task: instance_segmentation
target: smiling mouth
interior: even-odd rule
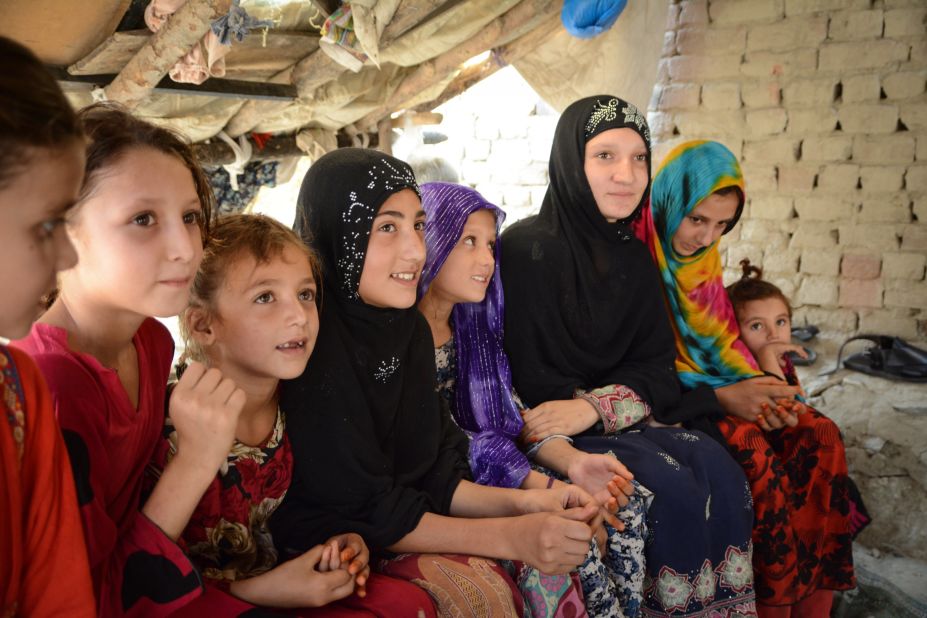
[[[306,339],[302,339],[298,340],[292,340],[280,345],[276,346],[276,350],[297,350],[304,349],[306,345],[307,341]]]
[[[417,278],[417,273],[413,272],[401,272],[397,273],[391,273],[390,276],[391,278],[396,279],[403,282],[414,282]]]
[[[482,283],[486,283],[488,280],[488,276],[479,275],[475,275],[470,278],[478,282]]]
[[[160,283],[169,286],[180,287],[189,285],[191,281],[190,276],[185,278],[175,279],[161,280]]]

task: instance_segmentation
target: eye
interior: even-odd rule
[[[425,230],[426,228],[426,223],[424,220],[420,220],[415,222],[414,227],[415,231],[420,232]]]
[[[612,158],[612,154],[609,152],[600,152],[595,155],[595,159],[596,158],[604,160],[608,160]]]
[[[155,221],[154,213],[147,212],[145,213],[141,213],[133,217],[132,224],[145,227],[149,226],[154,225]]]
[[[635,154],[634,160],[638,162],[646,162],[647,158],[647,157],[646,153],[640,153],[636,155]]]
[[[788,320],[784,318],[781,318],[776,321],[776,325],[780,327],[785,326],[788,324]]]
[[[690,216],[688,217],[691,222],[695,224],[698,224],[702,222],[701,218],[697,216]]]
[[[310,302],[315,300],[315,290],[307,288],[299,292],[298,296],[299,300],[304,301],[308,301]]]
[[[56,218],[41,222],[38,230],[40,238],[45,239],[50,238],[54,234],[56,229],[66,221],[61,217]]]
[[[493,241],[489,241],[488,246],[490,249],[494,251],[496,246],[496,240],[491,240]]]
[[[257,304],[266,304],[270,303],[274,301],[274,295],[270,292],[264,292],[256,297],[254,301]]]
[[[201,219],[201,212],[197,210],[193,210],[186,212],[183,216],[183,222],[188,225],[192,225],[194,224],[198,225]]]
[[[760,331],[763,329],[763,325],[759,322],[755,322],[755,323],[750,324],[748,328],[753,331]]]
[[[391,223],[385,223],[378,228],[378,231],[389,233],[395,232],[396,228],[395,224]]]
[[[476,241],[475,237],[471,235],[466,237],[462,239],[462,244],[466,245],[467,246],[474,246],[476,242]]]

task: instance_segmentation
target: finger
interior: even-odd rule
[[[764,431],[769,432],[773,430],[773,429],[770,425],[766,420],[765,417],[759,417],[757,421],[759,425]]]
[[[781,429],[784,425],[783,421],[775,414],[770,414],[765,417],[765,419],[770,426],[774,429]]]
[[[223,379],[223,375],[219,369],[213,367],[206,370],[200,379],[197,384],[197,390],[204,393],[212,393]]]
[[[318,571],[323,572],[330,570],[329,565],[329,558],[330,548],[326,545],[322,551],[317,567],[316,567]]]
[[[599,507],[593,504],[580,507],[575,507],[567,509],[557,514],[559,516],[565,519],[570,520],[574,523],[579,522],[582,527],[568,526],[575,533],[584,528],[589,533],[589,529],[585,522],[589,521],[595,514],[598,511]],[[585,540],[589,540],[588,534]]]
[[[357,575],[355,579],[356,584],[360,587],[365,587],[370,574],[370,566],[364,566]]]
[[[617,477],[613,481],[616,485],[626,496],[630,497],[635,491],[635,487],[633,483],[627,480]]]
[[[175,390],[190,390],[196,385],[206,370],[205,366],[201,363],[196,361],[191,361],[186,368],[179,380]]]
[[[320,561],[325,548],[323,545],[316,545],[300,556],[300,559],[306,561],[310,568],[317,568],[318,564]]]
[[[628,481],[633,480],[634,476],[627,468],[625,465],[616,458],[611,458],[613,462],[610,468],[613,473],[618,476],[622,477]]]

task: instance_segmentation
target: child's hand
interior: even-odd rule
[[[369,551],[361,536],[354,533],[338,535],[326,541],[319,567],[320,572],[342,568],[355,577],[356,591],[359,597],[367,596],[365,585],[370,573],[369,562]]]
[[[781,376],[786,364],[784,357],[786,353],[793,352],[797,354],[802,358],[808,358],[807,352],[802,346],[783,342],[770,342],[758,350],[756,355],[757,361],[761,368],[765,371],[776,374]]]
[[[523,441],[528,444],[532,444],[552,435],[558,434],[567,435],[575,435],[593,426],[599,418],[598,414],[592,404],[581,398],[576,399],[549,401],[530,409],[521,411],[524,426],[521,433]]]
[[[748,379],[723,387],[716,388],[715,392],[720,404],[728,414],[739,417],[751,422],[759,422],[758,416],[762,413],[765,417],[765,412],[762,404],[766,403],[767,409],[774,409],[779,399],[791,399],[802,392],[800,387],[789,385],[782,380],[768,376],[762,376]],[[777,417],[774,424],[781,426]]]
[[[178,436],[178,450],[175,459],[188,462],[197,469],[215,475],[223,461],[227,458],[233,441],[239,415],[246,401],[246,395],[232,380],[225,378],[218,369],[212,368],[207,370],[201,363],[193,362],[187,367],[172,393],[169,405],[170,416]]]
[[[591,505],[587,507],[577,507],[568,509],[557,514],[551,513],[535,513],[507,519],[512,528],[506,536],[511,543],[516,557],[547,574],[566,574],[584,561],[589,548],[589,543],[593,536],[593,531],[586,522],[598,511]]]
[[[570,479],[574,484],[582,488],[593,497],[600,506],[604,506],[614,498],[619,508],[628,504],[629,498],[634,492],[634,488],[630,481],[634,477],[618,459],[610,455],[582,453],[572,460],[567,471]]]

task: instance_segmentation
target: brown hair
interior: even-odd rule
[[[214,225],[193,283],[188,307],[180,314],[180,329],[186,348],[178,367],[178,375],[188,359],[205,361],[205,354],[193,338],[187,323],[191,309],[204,309],[210,317],[216,317],[216,300],[228,270],[236,261],[249,256],[259,264],[265,264],[280,256],[287,247],[296,248],[306,257],[318,290],[321,289],[321,272],[318,257],[293,231],[266,215],[235,214],[223,216]]]
[[[39,59],[29,49],[10,39],[0,36],[0,65],[4,66],[0,74],[0,189],[31,160],[29,148],[37,147],[52,148],[66,145],[82,138],[83,134],[79,120],[58,84]]]
[[[727,292],[736,313],[748,302],[770,298],[778,298],[785,304],[790,319],[792,315],[792,306],[780,288],[762,278],[763,273],[761,268],[751,265],[749,259],[742,259],[740,263],[742,270],[742,278],[726,287]]]
[[[208,237],[213,215],[215,199],[210,184],[198,162],[190,145],[180,136],[171,130],[153,125],[133,116],[121,106],[111,103],[96,103],[81,110],[78,115],[90,140],[85,167],[84,182],[77,206],[90,197],[96,187],[103,170],[119,161],[128,151],[138,148],[149,148],[177,158],[191,173],[201,207],[200,227],[204,243]]]

